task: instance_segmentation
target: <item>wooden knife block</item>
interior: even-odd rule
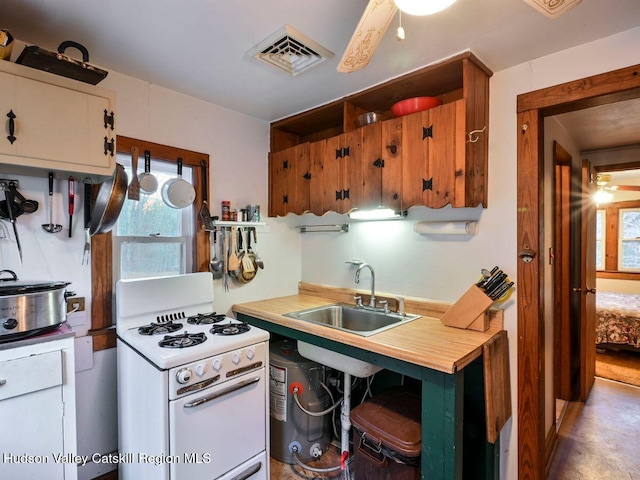
[[[478,331],[486,331],[489,327],[490,322],[488,311],[493,302],[478,286],[472,285],[444,315],[440,319],[442,324],[447,326]]]

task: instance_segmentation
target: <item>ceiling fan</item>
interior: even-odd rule
[[[398,9],[410,15],[429,15],[443,10],[453,4],[457,0],[369,0],[369,1],[337,68],[339,72],[349,73],[364,68],[370,61]],[[577,4],[582,0],[522,0],[551,18],[558,16]],[[400,33],[400,26],[397,39],[402,40],[405,35]]]
[[[635,191],[640,192],[640,185],[611,185],[611,175],[609,174],[598,173],[596,177],[596,181],[597,187],[605,190],[612,191]]]

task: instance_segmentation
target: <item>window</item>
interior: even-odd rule
[[[640,208],[619,209],[619,231],[618,240],[619,244],[618,265],[618,269],[622,271],[635,271],[640,272]]]
[[[142,192],[138,201],[127,198],[113,232],[114,280],[183,274],[192,271],[193,243],[195,232],[193,221],[193,206],[180,209],[171,208],[164,203],[161,193],[162,187],[166,181],[177,177],[176,166],[168,161],[163,161],[151,158],[151,171],[158,181],[159,186],[155,193],[149,195]],[[117,155],[117,161],[125,167],[128,177],[132,179],[131,156],[123,153]],[[183,177],[192,178],[191,167],[183,167]]]
[[[135,139],[118,135],[116,142],[117,155],[130,156],[131,147],[137,145],[139,152],[150,151],[152,158],[166,160],[169,164],[165,173],[173,175],[175,163],[178,157],[183,158],[183,178],[191,182],[195,189],[196,196],[194,205],[190,208],[181,209],[184,216],[180,222],[180,229],[189,228],[192,232],[192,239],[184,248],[185,263],[187,271],[208,271],[209,255],[209,244],[208,235],[196,220],[198,211],[202,203],[202,182],[198,181],[202,160],[209,164],[209,155],[192,151]],[[115,329],[111,328],[114,320],[113,315],[114,254],[112,237],[115,231],[92,236],[91,261],[92,278],[91,333],[93,340],[93,351],[116,347]],[[129,234],[137,230],[125,226],[123,231],[121,225],[121,232],[127,232],[127,236],[131,236],[140,243],[147,243],[141,239],[145,235]],[[152,173],[157,174],[154,170],[158,169],[158,175],[163,173],[161,167],[154,162],[152,166]],[[191,223],[191,227],[184,227],[187,217]],[[142,171],[143,162],[139,162],[138,169]],[[189,166],[191,174],[184,174]],[[148,244],[139,248],[152,248]],[[158,229],[154,228],[151,233],[158,233]],[[181,230],[180,237],[184,236],[185,230]],[[173,238],[168,243],[179,242]],[[188,267],[190,260],[192,267]],[[131,267],[132,271],[137,267]]]
[[[596,270],[603,270],[605,267],[605,249],[606,245],[605,238],[605,231],[604,226],[605,224],[606,214],[604,210],[597,210],[596,215]]]

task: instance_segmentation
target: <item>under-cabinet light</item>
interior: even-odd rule
[[[363,210],[357,209],[348,214],[351,219],[360,220],[382,220],[401,219],[407,216],[407,211],[395,211],[392,209],[381,207],[373,209],[369,210]]]

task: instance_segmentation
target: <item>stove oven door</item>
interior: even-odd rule
[[[221,384],[170,402],[169,408],[170,422],[170,453],[172,460],[170,467],[171,479],[208,480],[217,478],[266,450],[267,440],[267,418],[265,369],[262,368]]]

